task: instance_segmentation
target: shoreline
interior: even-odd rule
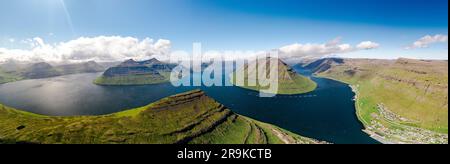
[[[316,74],[316,77],[324,78],[328,79],[333,80],[347,84],[352,90],[352,91],[355,95],[355,108],[357,117],[359,121],[363,125],[364,129],[362,129],[363,132],[367,134],[372,138],[383,144],[406,144],[410,142],[404,143],[406,142],[396,140],[388,139],[385,137],[376,133],[377,132],[372,131],[368,128],[370,124],[366,122],[362,118],[360,114],[361,107],[360,109],[358,101],[359,101],[359,94],[358,89],[359,85],[353,85],[341,80],[335,79],[330,77],[318,76]],[[425,129],[417,128],[421,130],[429,131],[430,130]],[[410,143],[423,143],[421,142],[416,142],[414,141]],[[430,131],[437,134],[441,134],[436,132]]]
[[[354,105],[355,107],[355,113],[358,120],[363,126],[364,128],[360,130],[362,131],[368,135],[368,136],[382,144],[396,144],[395,142],[389,141],[385,139],[382,136],[378,135],[374,132],[370,131],[367,127],[367,124],[369,124],[365,122],[360,115],[360,109],[358,103],[359,99],[358,98],[358,92],[357,87],[359,86],[355,86],[343,81],[329,77],[328,77],[313,75],[318,78],[323,78],[332,80],[340,82],[345,84],[350,87],[352,91],[355,95],[353,99],[355,103]]]

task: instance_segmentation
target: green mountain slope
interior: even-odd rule
[[[331,62],[329,58],[319,61],[323,64],[314,64],[323,67],[325,63],[333,63],[326,69],[318,69],[317,76],[335,79],[350,84],[357,94],[357,100],[356,104],[358,117],[366,127],[367,132],[377,138],[385,141],[388,143],[448,143],[448,61],[432,61],[405,59],[393,60],[351,59],[344,59],[342,63]]]
[[[9,143],[46,143],[53,144],[57,143],[72,144],[103,144],[107,143],[120,144],[130,143],[135,144],[172,143],[199,143],[203,144],[210,143],[242,144],[289,143],[320,143],[315,140],[299,136],[272,125],[262,123],[234,113],[227,108],[206,95],[203,91],[197,90],[165,98],[147,106],[139,108],[102,116],[48,117],[20,111],[0,105],[0,142]]]
[[[266,89],[266,86],[262,86],[257,82],[256,86],[249,85],[248,81],[251,80],[258,81],[258,69],[248,69],[251,68],[258,68],[259,65],[267,65],[266,70],[267,74],[269,74],[271,70],[278,71],[278,81],[273,81],[269,83],[278,83],[278,91],[271,94],[283,94],[287,95],[307,93],[313,91],[317,87],[316,83],[307,77],[301,75],[297,73],[289,66],[285,63],[279,59],[273,58],[269,58],[265,61],[255,61],[245,65],[244,67],[239,69],[233,73],[234,79],[232,82],[235,85],[239,83],[244,85],[240,87],[252,90],[260,91],[262,89]],[[278,62],[278,68],[276,69],[268,63],[272,62]],[[243,79],[239,79],[235,77],[244,77]],[[249,79],[254,76],[257,79]],[[239,75],[243,73],[245,75]]]
[[[11,82],[17,81],[22,79],[24,78],[19,75],[18,75],[13,72],[9,72],[0,68],[0,84]]]
[[[94,82],[95,84],[102,85],[145,85],[162,83],[169,82],[169,77],[171,69],[174,67],[170,64],[163,63],[155,59],[144,61],[139,62],[132,60],[128,60],[114,67],[107,69],[102,76],[98,77]]]
[[[23,70],[20,71],[22,76],[27,79],[35,79],[52,77],[59,76],[63,74],[60,72],[50,64],[44,62],[40,62],[40,63],[33,64],[27,68]]]

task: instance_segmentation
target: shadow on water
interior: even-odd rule
[[[171,95],[199,88],[203,90],[209,95],[235,112],[261,121],[273,124],[296,133],[309,137],[334,143],[345,143],[352,144],[357,143],[366,144],[379,143],[360,130],[364,128],[356,117],[353,98],[354,94],[346,84],[331,80],[312,77],[319,87],[314,91],[306,94],[287,96],[278,96],[270,98],[260,98],[257,92],[236,87],[173,87],[170,83],[154,85],[118,87],[110,86],[98,86],[91,83],[100,74],[80,74],[39,80],[28,80],[0,85],[0,102],[13,107],[40,114],[65,116],[76,115],[98,115],[112,113],[145,105]],[[310,75],[307,71],[297,70],[303,74]]]

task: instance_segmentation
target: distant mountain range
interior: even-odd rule
[[[81,73],[90,73],[101,72],[105,70],[105,67],[93,61],[82,63],[70,64],[60,65],[54,66],[46,62],[42,62],[30,64],[15,62],[11,61],[11,62],[4,63],[0,65],[0,83],[11,82],[19,80],[28,79],[35,79],[46,78],[65,75]]]
[[[153,59],[142,61],[135,61],[131,59],[123,62],[119,65],[108,68],[101,77],[97,78],[93,83],[100,85],[143,85],[156,84],[160,83],[169,82],[170,74],[173,68],[174,68],[178,65],[167,63],[165,63],[153,58]]]
[[[344,63],[344,59],[336,58],[326,58],[324,59],[320,59],[306,65],[305,69],[308,69],[312,71],[312,72],[319,73],[323,72],[331,68],[332,66],[342,64]]]

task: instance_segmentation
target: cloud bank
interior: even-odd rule
[[[357,48],[361,50],[365,49],[366,50],[375,49],[379,47],[380,45],[377,43],[370,41],[364,41],[357,45]]]
[[[361,50],[367,50],[379,48],[380,44],[370,41],[366,41],[359,43],[356,47],[345,43],[341,43],[341,38],[337,38],[328,42],[329,43],[317,44],[309,43],[303,44],[295,43],[297,44],[288,45],[280,48],[280,55],[284,58],[318,58],[329,55],[334,55],[353,52]]]
[[[100,62],[119,61],[123,61],[127,59],[143,60],[155,57],[159,59],[167,59],[171,52],[171,42],[168,40],[160,39],[155,42],[153,39],[147,38],[141,40],[131,37],[109,36],[100,36],[96,37],[82,37],[71,41],[54,44],[47,44],[43,39],[38,37],[20,42],[30,45],[31,49],[27,50],[19,49],[12,49],[0,48],[0,62],[11,60],[30,62],[76,62],[95,61]],[[341,43],[341,38],[339,37],[326,43],[321,44],[311,43],[302,44],[296,43],[278,48],[280,58],[286,59],[319,58],[332,55],[338,55],[358,51],[374,49],[378,48],[380,44],[370,41],[363,41],[356,45],[352,45],[345,43]],[[260,51],[256,52],[252,52],[238,53],[234,55],[225,54],[225,56],[232,60],[261,55],[268,53],[265,51]],[[218,54],[214,53],[209,55],[214,56]]]
[[[414,42],[413,44],[405,48],[408,49],[425,48],[429,47],[430,44],[441,43],[447,43],[448,41],[448,35],[438,34],[437,34],[433,36],[429,35],[427,35]]]
[[[73,40],[52,45],[47,43],[41,38],[34,38],[23,41],[24,43],[28,43],[32,48],[30,50],[12,49],[0,48],[0,61],[14,60],[27,62],[31,61],[36,62],[36,61],[57,62],[79,62],[95,60],[96,61],[121,61],[132,58],[132,59],[141,60],[160,55],[164,56],[170,53],[171,43],[169,40],[160,39],[155,42],[153,39],[147,38],[141,40],[131,37],[109,36],[100,36],[96,37],[83,37]]]

